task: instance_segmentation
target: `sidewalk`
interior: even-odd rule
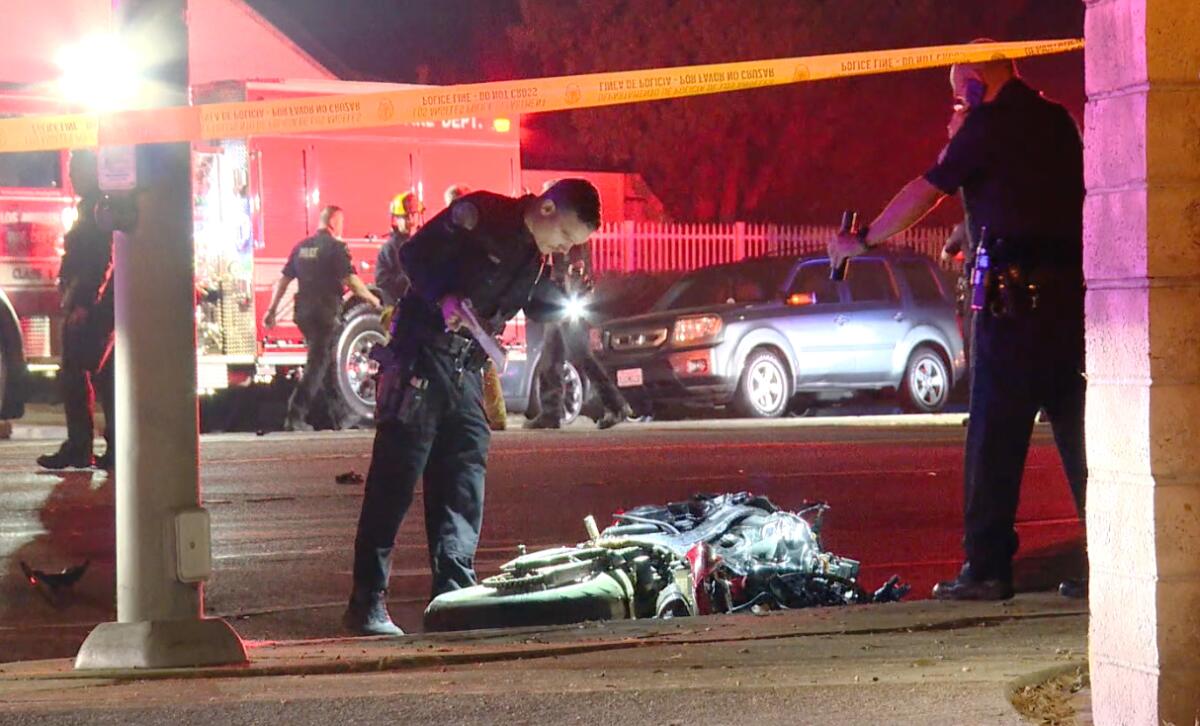
[[[19,419],[7,422],[11,427],[11,435],[3,438],[19,441],[48,441],[59,442],[66,439],[66,427],[62,405],[40,404],[27,404],[25,414]],[[97,426],[102,426],[102,417],[97,417]]]
[[[763,616],[727,616],[387,638],[248,643],[251,662],[245,666],[166,671],[76,672],[66,659],[0,665],[0,720],[7,724],[108,723],[134,724],[269,723],[308,724],[376,722],[418,723],[759,724],[838,723],[1025,724],[1008,700],[1014,687],[1086,664],[1087,604],[1038,593],[1003,603],[912,603],[782,612]]]

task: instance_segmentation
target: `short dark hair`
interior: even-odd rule
[[[600,200],[598,191],[591,182],[580,178],[566,178],[555,181],[540,197],[554,201],[557,208],[569,211],[574,211],[585,225],[593,229],[600,228]]]
[[[341,207],[334,205],[329,205],[322,209],[319,216],[319,224],[321,228],[327,228],[329,225],[334,215],[344,211]]]

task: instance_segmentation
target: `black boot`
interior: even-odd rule
[[[1061,596],[1072,599],[1087,599],[1089,592],[1089,585],[1087,576],[1080,578],[1069,578],[1062,581],[1058,588],[1058,592]]]
[[[606,410],[603,416],[597,420],[596,425],[598,429],[605,430],[625,421],[633,415],[633,411],[629,405],[625,404],[618,410]]]
[[[114,451],[110,448],[102,455],[95,458],[95,469],[110,471],[114,470],[115,462]]]
[[[559,418],[552,415],[547,415],[544,413],[533,419],[526,421],[523,425],[523,429],[557,429],[561,428],[561,422]]]
[[[392,622],[386,606],[386,590],[364,590],[356,587],[350,598],[347,608],[343,616],[343,626],[348,630],[357,634],[375,636],[402,636],[405,632]]]
[[[39,456],[36,460],[39,466],[47,469],[58,470],[69,468],[89,468],[93,466],[93,455],[89,452],[75,449],[64,444],[56,453]]]
[[[959,575],[953,580],[937,582],[932,591],[932,595],[935,599],[944,600],[996,601],[1013,598],[1014,592],[1011,577],[979,577],[974,574],[969,564],[963,567]]]

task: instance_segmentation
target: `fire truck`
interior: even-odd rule
[[[56,368],[59,345],[59,300],[56,282],[64,231],[74,223],[76,212],[74,195],[70,188],[64,153],[40,152],[0,153],[0,419],[17,418],[23,413],[23,381],[27,370],[52,370]],[[56,98],[0,88],[0,116],[64,111]]]
[[[319,209],[333,203],[345,210],[345,235],[359,276],[371,286],[378,252],[389,231],[388,203],[395,194],[411,189],[422,202],[426,219],[444,209],[444,191],[454,183],[506,194],[520,194],[520,157],[518,124],[515,118],[465,118],[347,131],[227,139],[193,146],[194,232],[198,288],[207,291],[198,307],[199,386],[202,392],[267,378],[304,364],[304,341],[291,316],[295,284],[281,303],[275,329],[264,330],[260,319],[294,243],[316,232]],[[374,404],[373,373],[367,353],[385,337],[377,312],[351,296],[343,303],[345,324],[336,350],[338,392],[355,418],[369,419]],[[209,84],[192,89],[195,103],[254,101],[348,93],[366,93],[410,87],[394,84],[318,80],[314,81],[242,81]]]
[[[300,371],[306,356],[302,335],[291,318],[295,283],[279,307],[276,327],[267,331],[260,321],[288,256],[296,242],[316,232],[320,208],[333,203],[345,210],[345,236],[358,274],[371,287],[378,251],[389,233],[388,203],[395,194],[412,189],[423,202],[425,219],[444,209],[444,191],[455,183],[512,195],[522,193],[518,123],[517,118],[465,118],[358,130],[225,139],[192,144],[192,176],[196,281],[197,383],[202,394]],[[32,371],[54,371],[58,359],[61,316],[55,283],[64,233],[75,218],[75,199],[66,174],[67,152],[39,152],[31,154],[0,154],[0,217],[5,229],[0,288],[11,304],[0,306],[0,353],[8,367],[21,366],[22,352]],[[370,420],[374,402],[373,370],[367,353],[386,337],[377,310],[348,295],[336,356],[338,392],[355,419]],[[405,85],[328,80],[213,82],[192,88],[194,103],[265,100],[398,89]],[[527,351],[524,320],[519,316],[502,335],[511,361],[501,380],[511,410],[524,411],[533,396],[536,355]],[[0,112],[45,112],[49,106],[10,95]],[[568,399],[583,401],[578,391]]]

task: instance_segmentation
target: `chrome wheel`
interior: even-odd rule
[[[921,347],[914,352],[910,359],[906,370],[904,389],[907,407],[915,411],[927,413],[937,412],[943,409],[948,400],[950,387],[950,377],[945,362],[937,352],[926,347]]]
[[[563,426],[571,424],[579,415],[582,410],[584,401],[584,387],[582,379],[574,365],[568,362],[563,367],[563,406],[564,414],[562,422]]]
[[[739,393],[738,407],[742,414],[758,418],[767,418],[780,416],[785,412],[791,393],[791,384],[788,371],[782,360],[774,353],[768,350],[760,350],[751,354],[745,367]]]
[[[373,409],[375,402],[375,374],[378,368],[377,363],[368,357],[373,346],[385,343],[385,338],[379,331],[367,329],[360,332],[351,339],[344,364],[343,375],[349,390],[358,402],[364,407]]]

